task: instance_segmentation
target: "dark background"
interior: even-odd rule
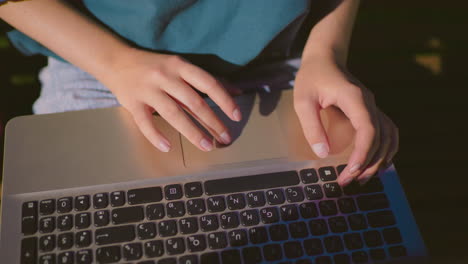
[[[376,94],[378,105],[393,119],[400,129],[400,150],[395,160],[406,194],[430,253],[440,263],[468,263],[468,174],[466,170],[468,164],[467,143],[467,99],[468,23],[467,15],[468,5],[460,1],[398,1],[363,1],[357,20],[350,53],[350,69],[358,77]],[[0,138],[3,138],[3,127],[8,120],[18,115],[31,114],[31,105],[39,94],[38,71],[47,62],[42,57],[23,57],[11,47],[4,36],[0,34]]]

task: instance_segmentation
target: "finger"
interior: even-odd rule
[[[194,65],[188,63],[183,67],[181,67],[180,72],[181,76],[185,81],[196,89],[208,95],[222,110],[230,119],[239,122],[242,118],[241,111],[233,99],[226,90],[221,84],[221,83],[208,73],[200,68]]]
[[[343,97],[337,105],[345,114],[349,118],[352,125],[356,129],[354,148],[350,156],[347,166],[343,172],[339,181],[340,184],[345,185],[352,181],[353,178],[361,174],[363,170],[372,159],[380,143],[378,138],[380,138],[378,128],[373,114],[374,108],[370,107],[368,108],[362,96],[357,95],[353,96]]]
[[[357,179],[362,185],[369,181],[370,178],[375,175],[380,168],[385,165],[385,161],[389,151],[392,143],[392,139],[391,135],[392,129],[390,125],[384,117],[380,111],[379,116],[379,120],[381,135],[381,143],[379,149],[373,158],[369,165],[357,178]]]
[[[184,136],[193,144],[203,151],[210,151],[213,149],[213,145],[211,141],[190,119],[178,104],[168,95],[164,93],[154,93],[147,97],[148,104],[152,105],[161,116],[178,131]],[[157,102],[157,105],[154,103]]]
[[[174,82],[166,86],[166,92],[184,106],[185,109],[195,118],[220,142],[228,145],[231,141],[231,137],[227,128],[209,106],[203,98],[199,95],[190,87],[186,83],[181,81],[182,82]]]
[[[385,164],[387,167],[391,165],[392,161],[398,150],[399,144],[399,131],[397,127],[393,122],[387,115],[383,114],[384,118],[390,125],[391,132],[390,135],[392,140],[391,141],[391,145],[390,145],[388,153],[385,159]]]
[[[155,125],[154,120],[151,109],[147,105],[142,104],[131,110],[131,112],[135,122],[145,137],[158,149],[163,152],[169,152],[171,148],[171,144],[163,134],[159,131]]]
[[[316,99],[311,98],[307,99],[302,98],[295,100],[295,110],[299,119],[306,139],[310,145],[314,153],[320,158],[324,158],[328,156],[329,150],[329,146],[325,130],[322,123],[320,116],[320,110],[321,108]]]

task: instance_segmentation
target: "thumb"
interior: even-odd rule
[[[316,100],[312,99],[306,100],[302,99],[295,102],[295,110],[298,116],[306,139],[310,145],[314,153],[320,158],[324,158],[328,156],[329,150],[329,146],[326,133],[324,128],[322,122],[320,115],[320,111],[321,107]]]

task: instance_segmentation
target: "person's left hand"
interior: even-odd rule
[[[321,109],[334,105],[340,109],[349,119],[356,132],[353,150],[349,158],[347,166],[338,178],[338,183],[343,186],[348,184],[355,178],[362,184],[368,181],[379,169],[388,167],[398,148],[398,130],[394,123],[382,112],[376,106],[373,94],[351,75],[344,67],[340,67],[332,58],[315,58],[302,59],[302,64],[296,76],[294,91],[294,106],[303,129],[304,134],[314,153],[320,158],[325,158],[329,152],[329,142],[319,114]]]

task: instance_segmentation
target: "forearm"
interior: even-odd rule
[[[359,5],[359,0],[336,0],[338,3],[335,9],[334,9],[324,17],[312,28],[305,46],[303,54],[303,58],[307,59],[309,57],[328,57],[333,59],[343,67],[347,61],[349,45],[352,33],[353,26]]]
[[[35,1],[13,2],[0,6],[0,18],[19,30],[42,44],[63,58],[91,74],[98,76],[108,74],[109,68],[117,59],[117,56],[129,49],[126,43],[114,35],[110,32],[64,2],[59,0],[33,0]]]

